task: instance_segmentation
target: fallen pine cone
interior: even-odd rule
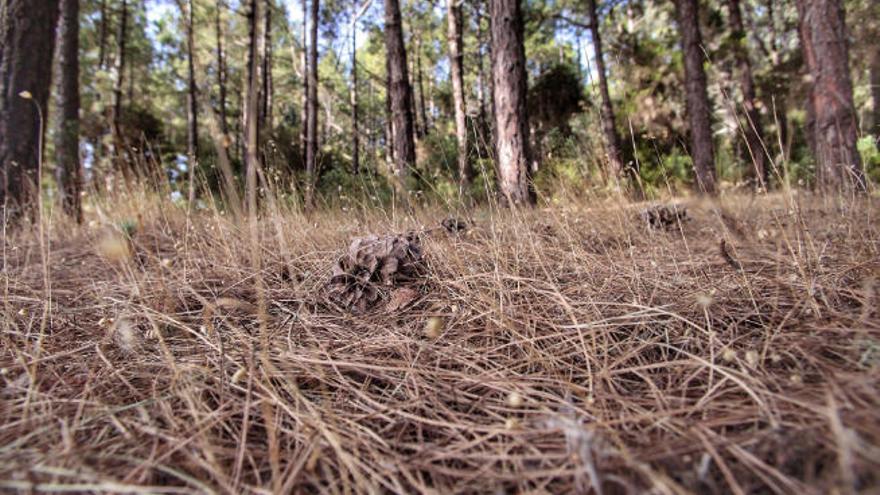
[[[377,306],[383,299],[383,288],[390,288],[416,279],[421,275],[424,265],[420,241],[416,232],[402,235],[369,236],[355,239],[351,244],[347,253],[338,260],[334,267],[332,276],[326,287],[327,298],[339,306],[355,313],[363,313]]]
[[[677,226],[679,222],[687,220],[687,208],[682,205],[671,204],[667,205],[658,205],[645,209],[640,212],[641,219],[647,223],[649,227],[658,229],[662,228],[667,229],[671,227]]]

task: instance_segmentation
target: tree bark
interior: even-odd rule
[[[82,223],[81,195],[83,184],[83,176],[79,152],[79,117],[80,103],[79,80],[79,0],[60,0],[60,17],[58,27],[58,59],[57,110],[55,143],[56,159],[56,180],[58,184],[59,201],[65,213],[75,219],[77,223]]]
[[[384,0],[385,12],[385,39],[389,73],[389,93],[391,105],[395,171],[399,187],[405,187],[405,181],[410,169],[415,166],[414,123],[412,103],[412,90],[409,80],[406,51],[404,45],[400,11],[398,0]]]
[[[764,149],[763,130],[760,113],[757,107],[757,99],[751,64],[747,48],[747,38],[741,14],[740,0],[727,0],[731,32],[734,42],[734,55],[738,69],[742,94],[745,119],[741,124],[747,150],[746,158],[750,164],[747,176],[753,177],[755,187],[766,189],[769,177],[769,171],[767,165],[767,157]]]
[[[316,183],[318,140],[318,33],[319,11],[319,0],[312,0],[311,7],[310,43],[309,47],[307,115],[307,133],[306,166],[307,178],[306,203],[308,207],[312,207],[314,199],[314,190]]]
[[[251,214],[255,214],[257,206],[257,171],[259,167],[259,97],[262,74],[262,58],[265,53],[264,39],[260,33],[264,4],[262,0],[251,0],[248,16],[249,28],[249,45],[248,82],[246,90],[245,111],[245,129],[246,143],[245,158],[247,211]]]
[[[596,0],[588,0],[591,34],[599,86],[602,103],[602,110],[600,116],[605,137],[609,167],[615,179],[621,180],[625,167],[623,160],[623,149],[620,136],[617,131],[615,115],[608,86],[600,28],[600,24]],[[626,170],[633,182],[631,187],[638,191],[639,184],[634,170]]]
[[[523,27],[520,0],[491,0],[492,37],[495,122],[498,185],[503,200],[509,205],[530,205],[536,201],[531,182],[529,162],[529,126],[526,108],[527,80],[523,39]]]
[[[223,145],[228,148],[229,130],[227,112],[227,88],[226,84],[227,76],[227,72],[223,41],[224,37],[222,26],[222,0],[217,0],[216,6],[215,19],[216,54],[217,62],[217,80],[219,96],[219,111],[220,129],[224,137]]]
[[[58,0],[6,0],[0,3],[0,226],[5,220],[14,223],[23,216],[32,216],[36,205],[39,186],[43,131],[50,85],[58,6]]]
[[[686,104],[690,131],[691,155],[693,160],[697,191],[703,194],[717,194],[716,176],[711,125],[711,105],[708,97],[706,73],[703,66],[704,54],[699,22],[698,0],[675,0],[685,68]]]
[[[461,5],[458,0],[447,0],[447,32],[453,92],[456,134],[458,149],[459,192],[462,196],[470,187],[473,174],[468,155],[469,144],[466,123],[465,97],[463,71],[463,22]]]
[[[819,187],[827,191],[852,189],[865,190],[866,185],[860,157],[856,147],[857,135],[857,123],[850,74],[843,4],[838,0],[797,0],[800,23],[800,32],[807,67],[811,77],[810,99],[815,115],[813,133],[815,144],[816,176]]]

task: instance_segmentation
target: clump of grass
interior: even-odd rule
[[[690,220],[667,230],[649,229],[639,217],[640,207],[578,202],[532,211],[477,210],[464,235],[430,234],[422,240],[428,270],[405,306],[354,315],[326,303],[320,295],[338,258],[354,237],[407,231],[435,224],[449,213],[431,209],[400,217],[366,209],[342,216],[330,211],[305,216],[273,203],[253,231],[213,209],[191,214],[150,195],[123,196],[91,210],[93,228],[71,229],[61,221],[49,222],[52,307],[43,312],[43,274],[36,237],[23,232],[5,239],[0,401],[0,488],[28,491],[271,492],[530,493],[600,492],[673,493],[855,492],[877,489],[880,463],[880,375],[875,351],[880,343],[880,315],[874,282],[880,273],[880,210],[875,200],[845,200],[801,194],[687,203]],[[127,235],[131,256],[101,256],[101,239],[122,219],[138,217],[137,235]]]

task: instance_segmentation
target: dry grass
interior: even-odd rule
[[[668,232],[645,229],[634,209],[613,204],[568,206],[530,212],[477,211],[467,235],[429,234],[424,241],[429,275],[417,284],[419,298],[406,309],[351,316],[324,303],[320,294],[335,260],[354,236],[435,225],[444,215],[434,210],[396,218],[377,212],[328,213],[307,218],[293,212],[269,213],[253,232],[212,211],[192,216],[166,203],[143,196],[97,207],[90,227],[75,230],[60,222],[47,226],[50,242],[42,252],[36,234],[9,235],[4,241],[0,415],[0,488],[28,491],[287,493],[623,493],[876,493],[880,484],[880,317],[877,292],[880,269],[880,210],[877,203],[800,195],[689,204],[691,220]],[[132,245],[108,233],[126,217],[139,223]]]

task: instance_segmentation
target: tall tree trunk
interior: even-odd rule
[[[478,96],[480,107],[480,118],[481,124],[485,125],[487,120],[487,93],[491,98],[491,91],[488,91],[484,66],[484,48],[485,46],[484,33],[482,25],[482,10],[483,0],[477,0],[475,3],[475,13],[477,33],[477,51],[478,63],[477,67],[478,71]]]
[[[354,12],[351,29],[352,33],[351,48],[351,80],[350,97],[352,128],[352,173],[356,176],[359,172],[360,162],[359,150],[360,152],[359,117],[358,85],[357,64],[357,23],[359,16],[357,5],[357,0],[353,0],[353,6]]]
[[[407,65],[407,57],[404,44],[400,10],[398,0],[385,0],[385,40],[390,81],[389,90],[391,105],[395,171],[398,182],[398,187],[405,187],[405,179],[411,168],[415,166],[414,123],[413,110],[411,104],[413,100]]]
[[[5,221],[16,222],[21,215],[32,215],[39,192],[40,167],[42,152],[43,123],[46,113],[51,76],[56,24],[58,13],[58,0],[4,0],[0,5],[0,226]]]
[[[386,162],[390,167],[394,167],[394,123],[392,103],[391,88],[392,87],[390,61],[389,57],[385,57],[386,74],[385,81],[385,139],[386,143],[385,150],[385,156]]]
[[[711,107],[708,96],[706,75],[703,67],[704,55],[699,23],[698,0],[675,0],[682,47],[684,57],[686,92],[686,105],[690,130],[691,154],[693,161],[696,179],[696,187],[699,192],[705,194],[716,194],[716,178],[711,123]]]
[[[272,130],[272,113],[273,99],[272,56],[272,36],[271,32],[272,6],[272,0],[265,0],[265,8],[263,38],[263,44],[265,47],[265,55],[263,58],[262,77],[262,85],[260,93],[260,129]]]
[[[870,69],[870,80],[873,108],[872,121],[875,139],[880,139],[880,47],[875,43],[873,50]]]
[[[98,65],[99,69],[103,69],[105,67],[106,57],[106,48],[108,31],[107,28],[108,23],[107,20],[108,15],[107,10],[107,0],[101,0],[100,4],[99,37],[99,56]]]
[[[196,170],[198,163],[198,92],[196,82],[194,59],[195,42],[194,29],[194,9],[193,0],[189,0],[185,9],[182,0],[178,3],[185,18],[185,24],[187,47],[188,88],[187,97],[187,123],[188,187],[188,201],[191,206],[195,200],[195,190]]]
[[[307,177],[306,204],[309,207],[313,206],[314,198],[314,189],[316,185],[318,140],[318,42],[319,0],[311,0],[310,39],[308,63],[307,133],[306,164]]]
[[[130,163],[127,163],[125,149],[126,145],[123,141],[122,128],[122,108],[124,77],[126,65],[126,50],[128,15],[127,0],[122,0],[117,33],[117,48],[115,66],[116,71],[113,89],[113,106],[111,120],[111,128],[114,150],[114,157],[117,169],[122,171],[127,182],[131,183],[134,179],[131,175],[132,168]]]
[[[227,85],[226,87],[227,73],[226,62],[223,42],[224,36],[222,25],[222,9],[223,5],[222,0],[217,0],[216,4],[215,21],[216,52],[217,62],[217,80],[219,95],[219,111],[220,129],[224,137],[223,145],[228,148],[229,130],[227,112]]]
[[[245,155],[247,211],[251,214],[255,214],[257,205],[257,176],[259,165],[259,96],[262,77],[262,58],[265,54],[264,38],[260,33],[264,4],[263,0],[251,0],[248,16],[249,28],[249,57],[245,107],[245,126],[246,146]]]
[[[602,103],[601,120],[606,143],[609,166],[615,179],[620,180],[624,171],[623,154],[621,140],[616,128],[616,121],[609,90],[600,30],[600,23],[596,0],[588,0],[591,34],[599,86]],[[631,179],[637,179],[633,170],[627,170]],[[631,187],[638,191],[639,184],[635,180]]]
[[[857,135],[857,124],[850,73],[843,5],[840,0],[797,0],[800,22],[800,30],[807,67],[811,76],[810,97],[815,115],[813,134],[815,142],[816,173],[819,186],[826,190],[858,189],[863,191],[866,186],[861,160],[856,147]]]
[[[59,198],[63,211],[79,223],[83,220],[81,205],[81,193],[83,185],[83,177],[79,151],[79,117],[80,103],[79,80],[79,0],[60,0],[60,15],[58,30],[58,59],[57,110],[55,143],[56,159],[56,178],[58,185]]]
[[[423,81],[421,43],[421,32],[419,32],[416,41],[416,77],[419,90],[419,98],[422,126],[422,136],[429,134],[430,124],[427,112],[425,93]]]
[[[520,0],[491,0],[492,38],[496,144],[498,183],[503,200],[510,205],[525,205],[535,203],[535,198],[531,183],[529,160],[529,126],[526,108],[527,80],[523,39],[523,26]]]
[[[463,22],[461,6],[458,0],[447,0],[447,33],[455,114],[455,124],[458,149],[459,192],[463,195],[468,190],[471,184],[473,174],[468,155],[468,137],[466,123],[465,97],[463,71]]]
[[[747,47],[747,38],[741,14],[740,0],[727,0],[731,33],[734,40],[734,55],[738,68],[744,108],[745,112],[745,120],[740,124],[745,135],[745,143],[747,147],[747,158],[750,163],[748,176],[754,177],[754,186],[766,189],[769,177],[766,154],[764,150],[763,131],[760,114],[757,107],[757,99],[751,64]]]
[[[302,24],[301,43],[302,47],[301,58],[301,63],[303,79],[301,103],[300,147],[301,159],[303,166],[307,168],[308,114],[309,71],[308,54],[308,0],[302,0]]]

